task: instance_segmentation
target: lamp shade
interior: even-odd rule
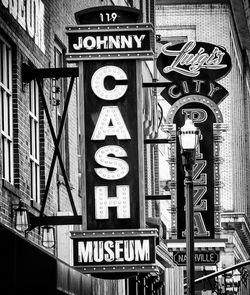
[[[51,248],[54,247],[55,243],[55,228],[52,226],[46,225],[41,227],[42,233],[42,245],[47,248]]]
[[[182,126],[179,132],[179,137],[180,145],[183,150],[192,150],[196,149],[197,145],[199,144],[200,134],[200,130],[194,125],[192,120],[188,118],[187,118],[183,127]]]
[[[29,223],[28,214],[27,210],[23,204],[22,201],[20,201],[18,206],[19,207],[15,209],[15,228],[17,231],[24,232],[29,229]]]

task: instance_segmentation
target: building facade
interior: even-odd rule
[[[173,224],[175,209],[172,198],[177,187],[169,167],[175,161],[168,144],[147,143],[147,141],[161,138],[177,141],[176,132],[169,132],[167,119],[170,106],[159,94],[163,90],[152,86],[143,88],[142,111],[144,134],[144,178],[146,222],[145,227],[159,229],[156,250],[156,263],[160,272],[140,273],[128,279],[107,280],[79,272],[72,267],[73,253],[70,232],[81,229],[81,222],[65,222],[55,226],[55,245],[47,250],[42,239],[43,224],[37,224],[30,230],[20,233],[15,218],[19,204],[27,209],[33,223],[36,217],[75,217],[76,213],[81,217],[84,198],[82,156],[84,134],[80,133],[79,80],[76,74],[74,84],[61,70],[53,75],[49,73],[38,81],[31,75],[40,69],[76,68],[77,64],[67,63],[68,37],[64,28],[76,24],[75,13],[87,8],[102,6],[124,6],[136,8],[142,12],[142,23],[153,23],[154,33],[151,41],[155,52],[155,60],[142,63],[142,83],[165,82],[156,67],[156,60],[164,43],[171,42],[175,44],[191,41],[212,43],[225,48],[231,57],[232,67],[230,73],[218,82],[230,93],[219,105],[223,120],[223,134],[219,135],[220,147],[217,185],[219,194],[215,208],[218,215],[214,239],[209,250],[219,251],[219,261],[213,266],[196,266],[196,276],[200,277],[249,260],[250,242],[249,217],[249,156],[250,152],[248,135],[249,125],[249,58],[250,40],[248,16],[249,12],[249,1],[217,0],[199,1],[164,0],[132,1],[118,0],[73,1],[21,0],[11,1],[1,0],[0,5],[0,72],[1,150],[0,173],[2,178],[0,193],[0,227],[3,242],[0,249],[3,266],[0,272],[5,294],[63,294],[163,294],[174,295],[183,294],[186,273],[185,266],[179,266],[174,262],[173,251],[186,249],[176,241]],[[228,277],[220,276],[196,285],[197,294],[226,294],[235,273],[230,272]],[[249,295],[249,266],[238,268],[241,280],[237,290],[238,294]],[[72,86],[70,100],[67,101],[68,89]],[[198,251],[206,251],[205,241]],[[65,117],[64,106],[68,107]],[[166,197],[156,199],[158,195]]]
[[[66,59],[68,40],[65,30],[66,26],[76,25],[75,13],[87,8],[98,6],[124,6],[133,7],[142,11],[142,22],[154,22],[154,1],[101,1],[49,1],[43,0],[9,1],[1,0],[0,5],[0,76],[1,110],[1,159],[0,172],[2,179],[0,186],[0,212],[1,234],[5,241],[0,248],[2,262],[1,276],[3,283],[2,289],[5,294],[136,294],[157,290],[158,294],[163,294],[163,286],[164,276],[154,273],[121,280],[106,280],[81,273],[72,268],[72,242],[70,238],[70,231],[81,229],[81,221],[60,223],[55,226],[55,245],[50,244],[51,240],[44,243],[42,236],[44,224],[36,224],[24,232],[22,227],[15,218],[17,209],[24,209],[28,211],[31,225],[37,217],[59,217],[82,215],[82,203],[84,196],[82,188],[81,146],[84,135],[79,131],[79,81],[77,75],[72,86],[70,78],[65,75],[62,70],[54,74],[49,73],[55,68],[75,68],[76,64],[67,64]],[[160,187],[157,164],[158,160],[157,148],[145,144],[145,165],[146,175],[145,187],[148,195],[158,194]],[[152,91],[145,91],[144,102],[144,118],[145,136],[154,137],[157,133],[157,106],[156,95],[151,101]],[[147,214],[150,218],[148,225],[154,227],[159,224],[159,204],[155,201],[148,201]],[[157,253],[158,265],[163,269],[168,268],[172,263],[170,257],[165,258],[166,248],[164,242]],[[143,63],[143,80],[150,83],[154,77],[153,62]],[[39,79],[35,79],[36,70],[47,69],[46,74],[42,73]],[[70,100],[68,100],[70,86],[71,90]],[[65,116],[64,107],[68,108]]]
[[[232,62],[232,68],[230,73],[218,82],[228,90],[229,94],[219,105],[224,121],[225,129],[222,135],[223,139],[220,148],[220,156],[222,161],[219,166],[220,200],[218,204],[220,208],[220,223],[221,229],[217,231],[217,238],[227,240],[220,250],[220,260],[215,266],[196,266],[196,277],[202,277],[210,271],[217,271],[249,260],[249,187],[248,183],[249,157],[249,138],[248,134],[249,124],[249,93],[248,80],[249,62],[248,58],[249,44],[249,27],[247,23],[249,8],[249,1],[164,1],[158,0],[156,4],[156,33],[161,44],[169,42],[176,43],[192,41],[212,43],[224,47],[230,55]],[[230,287],[221,275],[215,280],[213,288],[206,285],[200,286],[196,285],[197,294],[201,294],[202,290],[204,294],[211,294],[215,291],[219,294],[232,294],[225,291]],[[250,271],[248,267],[238,269],[241,275],[240,287],[237,294],[249,294],[249,282],[245,275]],[[167,112],[170,107],[167,103],[163,102],[167,117]],[[234,273],[227,273],[229,281]],[[159,80],[164,79],[159,75]]]

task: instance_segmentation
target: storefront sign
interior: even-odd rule
[[[216,263],[218,263],[220,258],[219,251],[198,251],[196,252],[195,253],[195,264],[198,265],[216,265]],[[174,251],[173,254],[173,259],[175,263],[179,266],[183,266],[186,265],[187,259],[187,257],[186,252],[182,251]]]
[[[162,76],[171,81],[161,93],[167,102],[171,105],[167,117],[168,128],[171,132],[175,132],[184,125],[185,119],[187,117],[191,118],[196,126],[200,129],[202,136],[199,147],[196,151],[196,159],[193,170],[194,233],[195,238],[214,239],[220,228],[220,216],[219,207],[220,197],[219,190],[221,186],[219,171],[219,167],[221,160],[219,153],[220,131],[226,128],[222,127],[223,119],[222,114],[218,106],[228,94],[227,90],[217,82],[214,81],[220,79],[230,71],[231,67],[231,60],[229,55],[223,47],[208,43],[190,41],[186,43],[181,43],[174,45],[170,43],[163,45],[161,52],[157,60],[157,67]],[[185,210],[184,183],[185,175],[182,162],[180,145],[176,135],[176,142],[171,144],[171,177],[176,186],[172,189],[171,196],[172,208],[174,208],[172,216],[172,220],[173,238],[184,239],[186,235]]]
[[[1,0],[2,5],[7,9],[11,15],[18,23],[24,30],[26,30],[29,35],[34,41],[36,45],[40,48],[43,53],[45,53],[44,30],[44,3],[40,0]]]
[[[85,128],[85,140],[86,176],[87,208],[88,212],[87,217],[87,228],[90,230],[122,228],[124,229],[133,228],[140,228],[140,222],[142,199],[143,198],[140,187],[140,179],[142,175],[139,168],[142,160],[138,148],[139,144],[142,140],[142,135],[138,129],[140,122],[138,111],[140,107],[136,98],[137,89],[136,78],[136,62],[132,60],[131,61],[115,62],[108,61],[98,62],[85,62],[84,65],[85,104],[84,108]],[[116,81],[122,80],[127,81],[124,85],[116,85]]]
[[[157,60],[157,66],[162,76],[172,81],[184,80],[188,78],[194,78],[213,81],[221,78],[227,74],[231,67],[231,60],[229,55],[224,48],[209,43],[190,41],[185,43],[181,43],[173,45],[170,42],[162,46],[161,53]]]
[[[193,95],[180,99],[180,102],[186,98],[187,102],[177,110],[173,117],[173,122],[178,126],[183,126],[185,122],[185,117],[188,116],[193,120],[195,125],[200,129],[202,136],[199,149],[196,153],[196,161],[193,170],[193,187],[194,219],[195,237],[200,238],[214,238],[214,228],[215,224],[211,214],[214,210],[214,184],[214,148],[212,142],[214,142],[213,128],[213,124],[219,121],[209,106],[210,102],[207,105],[207,99],[205,96]],[[177,142],[177,149],[178,151],[176,156],[177,174],[177,181],[178,185],[177,194],[177,210],[178,214],[177,219],[177,234],[179,239],[186,237],[185,211],[184,184],[185,175],[183,169],[179,142]],[[217,114],[221,116],[221,111]]]
[[[153,57],[153,52],[151,49],[151,35],[153,31],[151,24],[121,24],[117,25],[113,24],[107,25],[102,24],[97,25],[67,27],[69,53],[67,55],[68,61],[79,60],[99,59],[103,58],[108,59],[152,59]]]
[[[74,52],[87,52],[98,51],[121,50],[127,51],[130,50],[140,50],[144,47],[145,49],[145,44],[144,40],[146,36],[146,33],[138,34],[134,32],[131,33],[122,33],[124,34],[117,33],[110,36],[108,35],[89,35],[88,33],[80,34],[74,43],[74,38],[70,38],[70,49]],[[75,37],[78,35],[72,35]],[[149,43],[149,40],[146,41]]]
[[[113,278],[113,273],[118,271],[119,278],[123,278],[122,272],[131,273],[156,271],[155,260],[155,253],[157,229],[145,229],[145,199],[143,167],[144,163],[143,150],[142,83],[141,74],[142,66],[139,60],[153,57],[150,42],[150,35],[152,31],[152,26],[148,24],[116,23],[116,19],[121,15],[118,7],[112,7],[106,14],[99,7],[100,24],[82,25],[67,28],[67,33],[69,37],[69,46],[68,61],[78,61],[80,82],[79,80],[80,95],[79,102],[81,134],[83,138],[82,158],[83,173],[84,177],[82,182],[84,198],[83,203],[83,225],[84,231],[72,233],[71,237],[74,242],[74,265],[82,271],[88,273],[98,273],[98,277]],[[82,15],[88,15],[90,10],[86,13],[81,11],[78,15],[83,20]],[[109,19],[111,23],[107,25],[104,17]],[[92,15],[99,15],[91,11]],[[132,14],[136,11],[132,9]]]
[[[74,251],[74,264],[77,268],[81,268],[81,271],[86,272],[93,272],[108,271],[115,272],[119,271],[124,272],[139,271],[141,272],[152,271],[156,269],[155,260],[155,248],[156,246],[155,241],[157,234],[156,230],[147,229],[142,231],[138,230],[128,231],[130,230],[120,231],[97,231],[93,232],[89,231],[81,232],[73,232],[72,235]]]

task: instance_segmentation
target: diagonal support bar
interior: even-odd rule
[[[59,145],[63,127],[65,120],[68,106],[71,93],[73,86],[74,81],[74,77],[71,77],[70,85],[67,94],[62,120],[61,124],[60,124],[58,137],[56,137],[50,116],[47,105],[45,97],[43,91],[40,79],[36,77],[37,82],[38,86],[45,112],[48,122],[50,130],[55,147],[55,151],[54,152],[52,161],[46,186],[45,190],[44,197],[40,213],[41,217],[44,213],[44,211],[48,195],[48,193],[50,185],[52,178],[54,168],[56,159],[57,156],[61,167],[63,176],[68,194],[72,209],[74,215],[77,215],[77,213],[73,198],[67,177],[63,162],[61,156]]]

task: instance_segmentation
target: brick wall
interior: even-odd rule
[[[21,73],[21,66],[22,62],[32,64],[38,68],[44,68],[53,67],[53,52],[55,36],[67,47],[67,37],[65,33],[65,26],[75,24],[74,13],[84,8],[102,5],[108,5],[112,1],[102,1],[98,0],[88,1],[59,1],[44,1],[44,29],[45,55],[37,46],[29,35],[27,31],[23,29],[17,21],[10,13],[10,7],[4,7],[0,1],[0,32],[13,47],[13,102],[14,146],[14,186],[6,184],[3,190],[2,206],[1,215],[3,222],[11,226],[12,215],[11,204],[16,203],[21,196],[29,206],[30,194],[30,178],[29,155],[30,146],[29,131],[29,92],[27,86],[23,87]],[[72,183],[72,193],[80,209],[80,204],[78,196],[77,169],[77,134],[76,119],[77,115],[76,102],[76,98],[77,90],[75,86],[69,108],[68,117],[68,126],[64,126],[68,131],[69,153],[70,172],[71,171],[70,179]],[[47,120],[41,111],[40,121],[42,130],[40,130],[41,138],[40,146],[42,171],[41,172],[41,194],[43,194],[45,186],[45,180],[47,179],[54,148]],[[45,214],[52,214],[58,210],[57,195],[59,193],[62,210],[71,211],[66,191],[64,187],[60,187],[58,192],[56,173],[54,173],[50,189],[49,196],[45,210]],[[56,118],[55,109],[50,107],[49,102],[51,84],[48,78],[43,84],[45,97],[46,97],[50,114],[54,127]],[[28,208],[32,213],[37,214],[36,208]]]
[[[66,1],[68,0],[55,1],[43,0],[45,11],[44,26],[45,54],[40,50],[29,35],[18,23],[10,13],[8,8],[4,7],[0,0],[0,32],[12,46],[13,50],[13,101],[14,133],[14,185],[11,185],[6,182],[0,182],[0,222],[8,226],[13,227],[13,216],[12,203],[17,204],[21,197],[27,205],[30,212],[36,215],[39,215],[39,206],[31,206],[30,199],[30,185],[31,187],[29,160],[30,143],[29,110],[29,92],[27,86],[23,87],[21,73],[21,65],[23,62],[31,64],[38,68],[45,68],[54,67],[54,50],[55,38],[67,48],[67,36],[65,33],[66,26],[75,24],[74,13],[83,9],[90,7],[103,5],[113,5],[113,1],[105,0],[80,0]],[[75,82],[69,106],[66,128],[66,138],[68,142],[68,158],[67,162],[70,173],[69,178],[72,189],[72,194],[79,213],[81,213],[81,200],[78,196],[78,166],[77,143],[78,138],[77,117],[77,98],[78,86]],[[41,198],[43,198],[45,186],[51,163],[54,147],[48,123],[42,110],[40,117],[41,128],[40,129],[41,139],[40,143],[41,184]],[[72,212],[65,186],[62,181],[58,182],[57,171],[55,166],[45,211],[46,215],[56,215],[58,211],[65,212]],[[56,125],[56,109],[50,105],[49,99],[51,94],[51,80],[46,79],[43,84],[44,92],[51,118],[54,128]],[[122,284],[103,281],[102,286],[93,290],[93,294],[116,294],[117,289],[121,288]],[[41,239],[38,227],[27,234],[26,238],[38,244],[41,244]],[[66,252],[71,250],[71,249],[65,245]],[[2,176],[2,167],[0,162],[0,173]],[[66,234],[69,236],[68,229]],[[70,256],[66,253],[65,257]]]

